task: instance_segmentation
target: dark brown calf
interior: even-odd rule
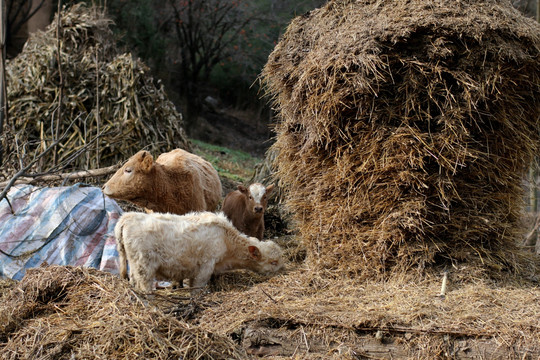
[[[266,187],[260,183],[255,183],[250,185],[249,189],[242,185],[238,185],[238,190],[228,193],[223,202],[222,210],[231,221],[236,228],[246,235],[255,237],[262,241],[264,230],[264,213],[266,209],[269,195],[272,191],[275,185],[270,185]]]

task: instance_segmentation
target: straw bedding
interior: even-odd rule
[[[303,245],[291,237],[275,239],[286,249],[287,265],[285,271],[272,277],[255,274],[247,271],[235,271],[218,276],[212,283],[208,293],[191,299],[186,289],[162,289],[150,296],[138,294],[116,276],[95,270],[68,267],[52,266],[31,270],[22,281],[0,284],[0,358],[118,358],[166,358],[180,354],[188,358],[249,358],[256,355],[272,358],[330,359],[381,358],[465,358],[508,359],[540,356],[540,328],[538,321],[540,291],[537,275],[530,271],[526,277],[501,272],[497,277],[486,276],[485,271],[474,266],[463,265],[449,269],[448,284],[444,296],[440,296],[443,269],[432,267],[420,274],[395,273],[384,280],[363,280],[340,276],[334,271],[317,271],[296,257]]]
[[[360,276],[382,275],[389,271],[404,271],[411,268],[421,269],[436,263],[472,263],[498,270],[505,268],[519,271],[525,259],[515,245],[522,235],[520,223],[523,193],[521,181],[539,148],[540,25],[533,20],[525,18],[506,1],[445,1],[335,0],[321,8],[294,19],[270,56],[261,77],[279,115],[275,145],[277,175],[286,193],[286,204],[293,214],[312,265]]]
[[[72,358],[99,359],[126,359],[130,358],[157,359],[184,358],[188,359],[231,358],[242,358],[243,351],[228,338],[212,334],[196,326],[168,316],[131,290],[127,282],[120,280],[117,276],[91,269],[56,266],[51,266],[30,270],[20,283],[3,296],[0,306],[0,359],[68,359]]]
[[[440,297],[442,269],[426,271],[423,275],[395,274],[384,281],[371,280],[363,281],[335,276],[335,272],[330,273],[301,266],[242,292],[233,291],[214,293],[208,301],[215,301],[219,305],[206,309],[200,316],[200,322],[205,329],[222,334],[242,334],[242,343],[250,353],[255,354],[265,347],[268,355],[278,348],[277,354],[290,358],[324,359],[335,358],[411,358],[424,359],[447,358],[467,358],[504,359],[540,356],[540,330],[538,319],[540,289],[536,280],[504,275],[495,280],[486,280],[486,275],[476,268],[464,266],[451,270],[445,295]]]

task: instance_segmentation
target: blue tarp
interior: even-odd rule
[[[114,235],[114,227],[122,211],[115,201],[105,196],[99,188],[76,184],[68,187],[39,188],[29,185],[14,186],[7,195],[9,202],[4,198],[0,203],[0,276],[19,280],[24,276],[26,269],[38,267],[45,262],[49,264],[91,267],[118,274],[117,259],[118,255]]]

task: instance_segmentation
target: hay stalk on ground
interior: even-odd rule
[[[244,358],[242,350],[229,339],[223,336],[213,334],[198,327],[168,316],[148,303],[146,299],[133,291],[126,282],[114,275],[90,269],[56,266],[51,266],[28,270],[23,280],[8,293],[4,295],[0,310],[0,359],[17,359],[26,358],[39,359],[62,358],[109,359],[143,358],[151,359],[189,358],[212,359],[221,358]]]

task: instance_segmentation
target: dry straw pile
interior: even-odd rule
[[[55,266],[29,270],[23,280],[2,298],[0,305],[0,359],[160,359],[192,359],[245,358],[245,353],[228,338],[214,335],[198,327],[176,319],[151,306],[131,290],[127,282],[120,280],[117,276],[91,269]]]
[[[23,152],[27,159],[43,151],[62,135],[66,134],[59,147],[44,158],[42,163],[50,165],[54,163],[70,162],[77,169],[105,166],[124,160],[143,147],[157,154],[177,147],[188,148],[181,115],[167,97],[162,85],[152,79],[146,66],[129,54],[118,52],[113,34],[110,28],[111,22],[100,9],[76,5],[61,12],[61,28],[58,34],[58,16],[45,31],[32,34],[19,55],[7,64],[7,88],[9,107],[9,120],[4,140],[4,151],[13,155],[19,150],[18,157]],[[60,42],[60,61],[58,61],[58,46]],[[59,109],[59,98],[63,103]],[[58,111],[62,116],[58,122]]]
[[[523,193],[521,180],[539,149],[540,25],[512,8],[509,1],[489,0],[446,1],[333,0],[323,7],[294,19],[271,55],[262,73],[262,79],[278,111],[280,119],[276,127],[277,175],[287,191],[287,205],[293,212],[312,264],[353,273],[381,274],[390,269],[421,268],[441,260],[466,261],[495,269],[521,267],[520,254],[515,245],[522,234],[519,224]]]
[[[199,322],[204,329],[219,334],[242,334],[241,341],[250,353],[280,354],[284,357],[269,357],[273,359],[517,359],[531,358],[536,359],[540,356],[540,327],[538,323],[538,313],[540,309],[538,282],[533,283],[516,276],[508,276],[498,279],[487,279],[480,269],[469,266],[460,266],[449,274],[446,296],[440,296],[441,274],[429,270],[420,276],[416,274],[400,274],[384,281],[334,278],[329,274],[302,267],[258,284],[244,291],[215,292],[208,301],[217,305],[207,309],[199,316]]]

